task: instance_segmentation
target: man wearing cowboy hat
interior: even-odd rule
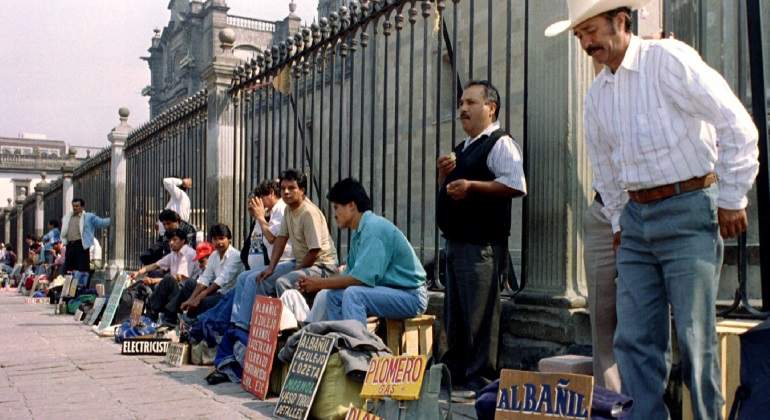
[[[669,417],[663,399],[669,368],[666,355],[669,342],[669,304],[673,315],[683,360],[684,380],[691,392],[692,412],[700,419],[720,419],[723,402],[719,387],[715,326],[715,305],[723,248],[722,238],[734,237],[747,229],[746,196],[758,171],[758,133],[748,113],[721,76],[702,61],[695,50],[676,40],[645,41],[630,34],[631,11],[644,5],[645,0],[568,0],[570,19],[550,26],[545,33],[550,37],[571,28],[584,50],[605,68],[594,81],[585,99],[586,140],[594,171],[594,186],[604,199],[604,212],[612,223],[618,267],[617,306],[618,323],[614,345],[624,391],[634,398],[632,418],[649,420]]]

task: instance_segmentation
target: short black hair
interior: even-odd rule
[[[173,210],[169,209],[165,209],[159,214],[158,219],[162,222],[179,222],[182,220],[181,219],[178,213],[177,213]]]
[[[48,223],[55,228],[60,228],[61,225],[59,220],[55,219],[50,219]]]
[[[9,245],[6,245],[5,249],[9,251],[13,251],[13,247],[12,244],[7,244]]]
[[[27,234],[26,236],[25,234],[25,240],[28,239],[30,240],[35,241],[37,240],[35,236],[31,234]]]
[[[474,86],[482,86],[484,89],[484,95],[486,101],[494,103],[496,107],[494,118],[496,122],[498,119],[501,104],[499,92],[490,81],[486,80],[470,80],[464,85],[464,90]]]
[[[173,237],[175,237],[179,239],[184,241],[186,244],[187,240],[187,237],[185,233],[180,229],[170,229],[166,231],[164,235],[167,240],[169,240]]]
[[[354,202],[359,212],[362,213],[372,209],[371,200],[363,186],[359,181],[353,178],[347,178],[338,182],[332,187],[327,195],[327,199],[337,204],[345,205],[351,202]]]
[[[632,12],[631,8],[627,7],[621,7],[606,12],[602,14],[611,24],[613,20],[618,14],[624,13],[626,16],[625,24],[625,28],[624,28],[627,33],[632,33]]]
[[[81,207],[85,207],[85,203],[84,199],[80,198],[75,198],[72,200],[72,204],[77,203],[79,203]]]
[[[220,223],[212,226],[209,231],[209,236],[212,238],[223,236],[227,237],[228,239],[232,239],[232,234],[230,228],[225,224]]]
[[[296,181],[300,189],[306,192],[307,190],[307,176],[303,173],[295,169],[287,169],[281,173],[280,178],[279,177],[281,183],[284,181]]]
[[[280,197],[280,187],[279,183],[272,179],[266,179],[259,183],[254,189],[253,193],[255,197],[260,197],[267,196],[273,194]]]

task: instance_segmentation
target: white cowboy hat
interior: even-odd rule
[[[602,13],[622,7],[628,7],[634,10],[643,6],[650,0],[567,0],[569,15],[569,19],[560,21],[552,24],[545,31],[545,36],[552,37],[572,28],[585,21]]]

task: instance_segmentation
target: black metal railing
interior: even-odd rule
[[[127,160],[125,261],[128,268],[136,268],[139,264],[139,256],[155,239],[157,234],[156,225],[158,216],[168,201],[168,195],[164,192],[162,181],[164,177],[190,177],[193,182],[193,187],[188,193],[191,200],[191,212],[190,221],[199,231],[206,231],[206,156],[207,94],[204,90],[174,107],[168,110],[130,134],[125,149],[125,155]]]
[[[82,164],[75,169],[73,175],[73,198],[82,198],[85,202],[85,208],[90,212],[100,217],[111,217],[111,199],[110,194],[111,184],[110,180],[111,174],[111,148],[107,147],[92,158]],[[106,261],[112,257],[109,236],[110,229],[101,229],[96,231],[96,238],[102,250],[101,260]]]
[[[61,221],[63,214],[63,204],[62,179],[58,179],[51,182],[45,191],[43,196],[44,204],[44,226],[51,220],[56,220]]]
[[[18,213],[16,208],[13,208],[9,214],[10,226],[10,237],[7,242],[7,244],[12,244],[14,252],[16,252],[18,243],[17,239],[18,219]]]
[[[262,179],[278,177],[280,171],[293,166],[309,174],[308,196],[324,211],[341,257],[345,257],[349,237],[335,226],[329,201],[324,197],[333,183],[350,175],[362,181],[372,198],[374,211],[392,220],[403,230],[424,262],[434,259],[441,246],[434,216],[437,188],[436,160],[465,136],[458,128],[456,106],[463,83],[475,77],[490,79],[500,89],[502,104],[499,121],[520,140],[523,126],[523,60],[513,62],[512,58],[524,58],[524,44],[510,42],[517,37],[523,40],[523,27],[513,24],[524,20],[524,4],[511,1],[410,1],[355,1],[269,50],[235,70],[231,92],[235,108],[236,158],[236,192],[234,202],[237,220],[243,221],[239,231],[248,226],[245,203],[249,190]],[[516,255],[521,248],[520,225],[520,203],[516,203],[511,244]]]
[[[25,239],[29,235],[36,236],[35,231],[35,223],[36,203],[34,191],[30,194],[28,194],[22,208],[22,223],[23,235]],[[23,248],[24,250],[24,257],[28,256],[29,250],[25,240]]]

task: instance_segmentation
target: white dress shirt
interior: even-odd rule
[[[261,248],[258,244],[263,243],[267,251],[268,258],[272,257],[273,246],[262,233],[261,224],[255,223],[251,233],[251,243],[248,258],[248,262],[250,269],[262,268],[265,267],[264,258]],[[282,199],[278,199],[271,209],[269,215],[268,228],[274,236],[278,236],[282,219],[287,206]],[[292,249],[290,240],[286,245],[283,253],[279,261],[289,261],[293,259]]]
[[[594,81],[585,99],[585,125],[588,148],[594,171],[594,187],[601,195],[605,206],[603,210],[612,223],[614,233],[620,230],[619,217],[628,199],[626,191],[635,191],[678,182],[716,172],[719,182],[718,207],[728,209],[741,209],[747,206],[746,194],[751,187],[758,170],[757,131],[747,111],[721,75],[707,65],[694,49],[674,39],[647,41],[633,35],[623,61],[614,75],[607,66]]]
[[[487,157],[487,166],[497,178],[494,181],[526,194],[527,190],[523,167],[523,161],[522,154],[518,146],[509,135],[505,135],[499,139],[492,148]],[[494,122],[481,133],[477,136],[473,138],[465,138],[463,149],[464,150],[482,136],[489,135],[500,128],[499,122]]]
[[[158,261],[157,264],[162,270],[167,272],[173,276],[180,275],[189,279],[195,264],[193,260],[196,255],[196,251],[186,244],[177,252],[172,251]]]
[[[185,191],[180,188],[183,183],[181,179],[171,177],[163,179],[163,188],[169,193],[170,198],[165,208],[175,211],[183,221],[190,222],[191,206],[191,202],[189,197]]]
[[[243,271],[244,267],[240,257],[240,252],[231,245],[225,252],[224,257],[220,258],[219,251],[214,251],[210,256],[207,263],[205,271],[198,277],[197,283],[208,287],[213,282],[219,286],[218,293],[224,294],[234,287],[237,275]]]

